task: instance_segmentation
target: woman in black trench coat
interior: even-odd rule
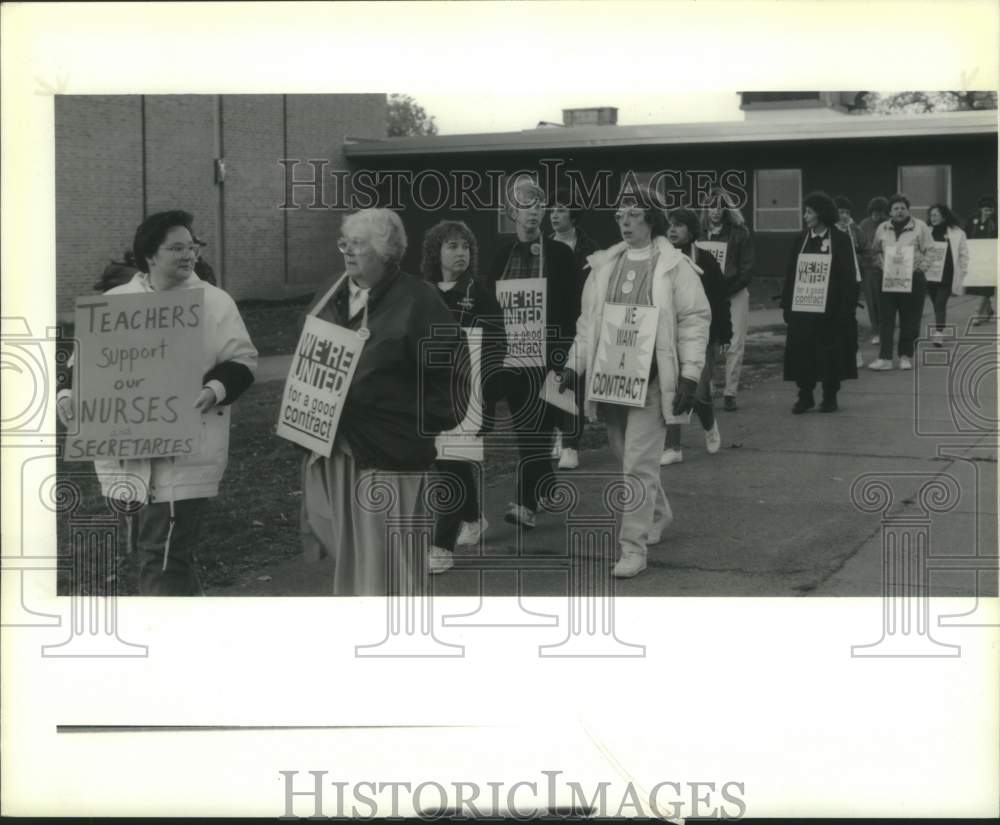
[[[837,396],[842,379],[857,379],[856,354],[857,343],[852,322],[855,315],[858,292],[850,236],[836,227],[838,214],[833,201],[825,192],[814,192],[803,200],[805,232],[797,238],[791,251],[785,279],[781,305],[788,328],[784,360],[784,380],[797,382],[798,398],[792,409],[793,414],[802,414],[816,406],[813,392],[817,382],[822,384],[823,396],[819,412],[833,412],[838,409]],[[795,304],[796,276],[800,259],[802,255],[829,256],[829,283],[824,301],[814,293],[812,302],[814,311],[805,311],[802,304]],[[826,263],[820,258],[802,258],[803,262]]]

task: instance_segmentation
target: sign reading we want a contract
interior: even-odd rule
[[[200,413],[194,406],[202,386],[204,362],[204,289],[187,289],[152,293],[88,296],[76,300],[75,333],[78,343],[74,358],[74,412],[79,431],[67,435],[65,457],[69,461],[144,459],[195,454],[199,448]]]

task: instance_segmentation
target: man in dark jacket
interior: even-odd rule
[[[558,420],[559,412],[539,399],[547,370],[561,370],[574,337],[580,302],[576,264],[572,252],[566,245],[542,236],[541,225],[544,209],[544,192],[528,177],[521,177],[509,187],[507,213],[515,223],[516,239],[498,250],[485,274],[487,287],[494,291],[501,280],[541,278],[546,281],[546,333],[544,366],[522,366],[509,361],[505,371],[506,396],[518,444],[519,458],[515,499],[509,506],[505,518],[508,522],[528,528],[535,526],[534,515],[553,480],[550,453],[554,427]],[[508,329],[508,344],[513,352],[514,338]]]
[[[571,191],[561,188],[557,193],[554,205],[549,209],[549,219],[554,232],[550,237],[567,245],[573,252],[577,270],[578,300],[582,297],[583,288],[590,270],[587,258],[599,249],[596,242],[579,227],[579,221],[582,211],[574,202]],[[579,465],[578,451],[583,424],[583,417],[564,412],[555,440],[554,457],[558,458],[558,469],[576,469]],[[585,384],[581,381],[576,388],[576,400],[578,409],[583,409]]]

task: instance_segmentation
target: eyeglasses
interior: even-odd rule
[[[620,210],[615,213],[615,220],[620,222],[626,218],[636,219],[644,216],[645,212],[641,209],[633,208],[624,211]]]
[[[201,251],[201,245],[196,243],[190,244],[184,244],[176,243],[166,247],[161,247],[173,254],[182,254],[186,252],[193,252],[195,256],[199,256]]]
[[[340,238],[337,242],[337,248],[342,253],[347,253],[349,250],[355,253],[364,249],[367,245],[367,241],[352,239]]]

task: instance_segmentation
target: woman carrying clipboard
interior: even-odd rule
[[[857,379],[854,325],[857,286],[851,237],[836,227],[838,215],[834,202],[825,192],[813,192],[803,200],[805,231],[794,243],[787,268],[781,304],[788,329],[784,359],[784,380],[796,382],[798,389],[798,398],[792,409],[793,414],[802,414],[815,407],[814,391],[817,381],[823,385],[823,396],[819,412],[833,412],[838,409],[837,396],[842,379]]]

